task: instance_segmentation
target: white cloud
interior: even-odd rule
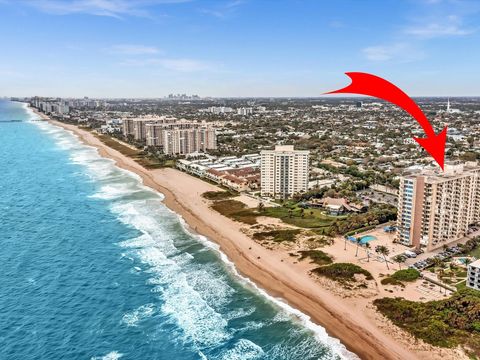
[[[109,52],[115,54],[134,55],[157,54],[161,52],[157,47],[151,46],[140,45],[128,44],[122,44],[118,45],[115,45],[106,50]]]
[[[405,28],[404,31],[407,34],[426,39],[438,37],[453,36],[462,36],[470,34],[474,32],[474,30],[465,28],[462,25],[462,19],[457,16],[448,16],[447,18],[441,21],[435,21],[427,22]]]
[[[393,43],[395,44],[373,46],[367,47],[361,50],[363,54],[368,60],[377,62],[388,61],[405,62],[409,62],[422,59],[424,56],[424,54],[406,43]]]
[[[233,0],[222,4],[213,8],[203,9],[200,11],[205,14],[206,14],[222,19],[226,18],[234,13],[238,7],[239,7],[245,3],[245,0]]]
[[[58,15],[83,14],[121,18],[124,16],[139,16],[144,17],[149,15],[147,8],[154,5],[161,4],[169,4],[186,2],[191,0],[23,0],[23,2],[44,12]]]

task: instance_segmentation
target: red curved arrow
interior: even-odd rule
[[[414,138],[435,160],[443,170],[444,168],[445,147],[447,130],[447,125],[440,133],[435,134],[432,126],[422,111],[412,99],[398,87],[384,79],[371,74],[359,72],[348,72],[345,74],[351,78],[352,83],[346,87],[341,89],[325,93],[325,94],[348,93],[365,95],[379,98],[392,103],[400,107],[406,111],[413,117],[414,117],[421,126],[426,134],[426,138]]]

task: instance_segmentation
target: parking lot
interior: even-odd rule
[[[443,261],[451,258],[456,255],[460,255],[463,251],[456,245],[442,250],[438,253],[433,255],[430,253],[425,255],[429,256],[423,259],[416,259],[416,260],[413,264],[409,265],[409,268],[413,268],[420,271],[425,269],[433,265],[437,261],[436,259]]]
[[[398,197],[394,195],[389,194],[370,189],[365,189],[357,192],[357,196],[361,198],[362,200],[366,201],[370,200],[374,202],[388,204],[388,205],[397,206],[398,204]]]

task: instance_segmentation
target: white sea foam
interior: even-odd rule
[[[102,186],[98,192],[89,197],[94,198],[105,200],[111,200],[120,198],[126,195],[130,195],[139,191],[134,189],[128,184],[122,184],[117,183],[115,184],[109,184]]]
[[[254,289],[263,296],[275,304],[285,312],[279,314],[282,318],[285,314],[288,315],[290,320],[295,320],[300,321],[301,324],[313,332],[318,341],[329,346],[331,351],[342,358],[351,360],[360,358],[357,355],[347,350],[345,346],[336,338],[330,337],[323,327],[312,322],[310,317],[299,310],[294,308],[289,305],[282,299],[271,296],[262,288],[258,286],[251,280],[239,274],[233,262],[229,260],[227,256],[220,249],[218,245],[212,242],[205,237],[197,234],[197,238],[206,246],[217,252],[222,261],[227,265],[232,273],[246,285]],[[184,219],[179,215],[177,215],[181,220],[185,227],[186,231],[189,231]]]
[[[147,318],[152,316],[155,312],[155,309],[154,304],[147,304],[141,306],[133,311],[129,313],[124,314],[122,318],[122,322],[128,326],[138,326],[139,323],[143,320]]]
[[[224,317],[228,320],[236,319],[246,317],[251,315],[256,311],[256,307],[252,307],[248,308],[238,308],[225,314]]]
[[[27,114],[28,114],[29,118],[30,121],[39,120],[40,118],[40,116],[35,113],[29,106],[30,105],[26,103],[22,103],[22,106]]]
[[[141,261],[149,266],[153,277],[150,282],[160,288],[155,291],[162,296],[164,302],[161,307],[162,313],[168,315],[183,331],[185,335],[184,342],[192,342],[200,346],[210,346],[217,345],[231,338],[226,329],[228,323],[201,295],[192,285],[191,281],[195,282],[195,272],[185,271],[180,265],[170,258],[167,258],[163,251],[156,247],[154,241],[145,234],[134,240],[123,242],[121,246],[134,248]],[[218,288],[217,295],[225,292]]]
[[[91,360],[116,360],[120,359],[123,355],[123,354],[116,351],[113,351],[103,356],[97,356],[91,357]]]
[[[230,317],[216,311],[210,304],[226,304],[233,290],[229,289],[228,282],[223,278],[215,279],[215,273],[198,267],[185,256],[175,258],[178,252],[174,245],[172,234],[159,226],[158,219],[169,222],[167,214],[175,214],[184,227],[185,231],[190,232],[182,217],[162,206],[157,195],[154,207],[150,200],[121,202],[117,200],[112,203],[112,210],[122,222],[137,229],[143,234],[138,237],[119,244],[133,253],[151,269],[147,270],[152,274],[150,283],[156,285],[154,290],[164,301],[161,311],[169,316],[183,330],[184,340],[202,346],[216,346],[232,338],[232,334],[228,333],[227,326]],[[278,298],[272,297],[250,280],[240,275],[233,264],[224,253],[220,251],[218,245],[199,235],[191,234],[201,243],[218,254],[219,258],[225,263],[230,272],[244,284],[275,304],[289,320],[296,320],[312,331],[319,342],[328,345],[331,352],[344,359],[358,359],[358,357],[346,350],[339,340],[329,336],[324,328],[313,323],[309,317]],[[147,191],[152,194],[159,194],[141,184],[140,176],[115,167],[113,161],[101,158],[93,148],[81,145],[81,150],[75,147],[70,150],[73,161],[84,166],[94,179],[101,181],[108,181],[113,172],[120,171],[130,179],[137,179],[136,184],[131,184],[130,191]],[[225,359],[236,359],[235,354],[241,354],[242,347],[245,352],[239,358],[246,359],[246,356],[259,356],[261,350],[257,345],[241,342],[225,354]],[[288,350],[279,344],[268,352],[269,357],[288,359]],[[37,122],[41,128],[48,131],[47,126],[62,129],[46,123]],[[52,135],[57,141],[61,140],[56,131],[52,131]],[[122,356],[113,352],[111,356]],[[62,130],[63,134],[72,134]],[[102,190],[96,195],[101,196]]]
[[[241,339],[236,342],[233,348],[226,351],[221,357],[222,360],[251,360],[258,359],[262,358],[265,354],[261,347],[249,340],[245,339]]]

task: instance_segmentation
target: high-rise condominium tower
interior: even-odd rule
[[[262,196],[266,196],[283,199],[290,197],[294,194],[304,192],[308,190],[309,169],[309,151],[294,150],[294,146],[276,146],[274,150],[267,150],[261,151],[261,192]]]
[[[468,162],[464,164],[454,163],[446,163],[444,172],[437,170],[423,170],[404,175],[400,180],[398,211],[398,240],[403,244],[418,247],[422,245],[426,246],[428,250],[432,250],[457,240],[465,236],[470,226],[480,221],[480,168],[476,162]]]

